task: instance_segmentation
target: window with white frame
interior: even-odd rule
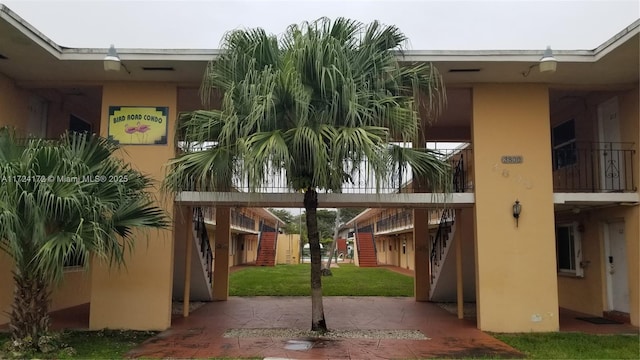
[[[577,155],[575,129],[575,120],[571,119],[553,127],[552,132],[553,156],[553,165],[554,169],[560,169],[577,163]]]
[[[556,249],[558,273],[561,274],[573,275],[579,277],[583,277],[583,270],[581,266],[581,257],[582,257],[580,232],[578,230],[578,225],[577,221],[572,223],[558,224],[556,226]]]

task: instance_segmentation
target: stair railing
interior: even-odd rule
[[[454,167],[453,182],[454,192],[465,192],[466,176],[464,166],[464,154],[461,153],[459,159],[455,163]]]
[[[200,207],[194,208],[193,220],[194,228],[196,232],[198,239],[200,247],[200,253],[201,257],[205,260],[206,267],[205,271],[207,275],[208,284],[212,285],[213,279],[213,272],[212,268],[213,262],[213,253],[210,244],[203,213]]]
[[[455,219],[455,209],[444,209],[442,212],[438,228],[431,247],[430,259],[432,272],[431,277],[431,282],[435,281],[434,274],[434,270],[439,266],[446,249],[449,234],[450,230],[448,231],[453,224]]]
[[[259,256],[262,244],[262,235],[263,231],[264,221],[260,220],[259,224],[258,235],[258,244],[257,248],[256,257],[258,257]],[[257,258],[256,259],[257,261]]]

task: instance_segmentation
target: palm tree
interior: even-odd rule
[[[448,167],[428,150],[404,148],[393,144],[397,141],[425,145],[420,133],[421,118],[434,120],[445,103],[444,87],[440,75],[431,64],[399,63],[398,56],[406,38],[398,28],[374,22],[367,25],[343,18],[332,21],[324,17],[312,22],[289,26],[282,37],[268,35],[263,29],[235,30],[225,36],[222,55],[208,65],[201,88],[201,96],[206,109],[184,114],[179,117],[178,136],[188,144],[201,144],[209,142],[212,146],[203,151],[195,151],[187,144],[185,152],[170,163],[172,170],[166,179],[166,187],[174,192],[186,189],[189,184],[200,190],[220,190],[220,184],[228,185],[232,178],[248,179],[251,190],[257,190],[265,180],[283,171],[290,189],[303,191],[311,258],[312,330],[327,331],[322,302],[321,273],[321,259],[317,222],[318,191],[340,192],[345,181],[349,181],[365,160],[380,184],[390,172],[409,167],[434,187],[447,187]],[[213,96],[218,95],[220,106],[211,106]]]
[[[87,134],[69,133],[56,140],[30,139],[18,139],[12,129],[2,128],[0,132],[0,249],[8,254],[14,261],[13,279],[15,283],[15,293],[10,315],[10,328],[12,340],[25,341],[37,346],[39,338],[47,333],[49,324],[48,311],[51,288],[62,280],[64,264],[72,262],[89,267],[91,257],[116,265],[124,264],[126,254],[133,248],[136,238],[132,231],[137,228],[162,228],[168,224],[163,210],[156,206],[148,191],[152,185],[150,178],[133,169],[113,153],[119,148],[104,138]]]

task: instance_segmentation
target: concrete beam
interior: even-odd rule
[[[475,202],[475,193],[453,193],[449,194],[435,193],[366,194],[331,193],[329,194],[318,194],[319,208],[335,208],[363,207],[372,208],[376,207],[393,208],[440,208],[444,206],[460,208],[461,207],[471,207]],[[249,193],[227,192],[181,192],[175,198],[176,204],[184,206],[217,206],[268,207],[303,207],[303,193]]]

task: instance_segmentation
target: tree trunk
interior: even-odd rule
[[[304,196],[304,204],[306,212],[306,220],[311,260],[311,289],[312,311],[312,331],[328,332],[325,320],[322,298],[321,269],[321,259],[320,242],[317,221],[317,211],[318,203],[316,189],[308,188]]]
[[[336,216],[334,224],[334,229],[333,240],[330,247],[328,259],[325,266],[322,271],[322,276],[332,276],[332,273],[330,269],[333,256],[336,251],[336,247],[338,236],[339,229],[340,225],[340,210],[338,207],[336,210]],[[336,262],[337,264],[337,259]]]
[[[39,338],[47,333],[49,328],[49,319],[48,310],[50,297],[50,293],[47,282],[35,272],[24,271],[26,272],[14,271],[13,276],[15,285],[14,296],[10,317],[10,329],[12,340],[22,340],[30,337],[33,344],[37,345]]]

